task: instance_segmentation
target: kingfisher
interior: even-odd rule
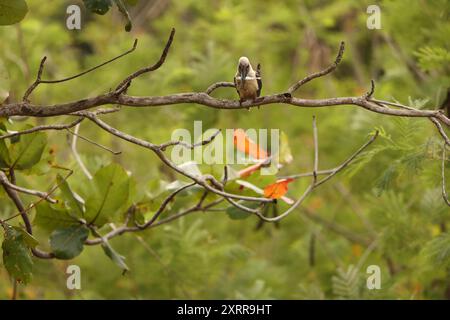
[[[252,67],[251,63],[247,57],[240,57],[236,74],[234,78],[234,82],[235,86],[240,98],[240,103],[247,100],[251,100],[253,101],[260,96],[262,87],[262,83],[260,71],[260,64],[258,64],[256,72]]]

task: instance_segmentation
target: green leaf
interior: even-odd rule
[[[84,213],[82,199],[79,199],[79,196],[75,195],[75,194],[71,189],[67,182],[62,176],[58,174],[57,177],[57,183],[59,186],[63,198],[66,206],[71,214],[79,218],[80,218],[84,217]]]
[[[112,4],[111,0],[83,0],[84,4],[88,10],[94,13],[101,15],[103,15],[107,13],[112,5]]]
[[[101,245],[106,255],[118,266],[123,270],[123,273],[129,271],[129,268],[124,261],[125,257],[122,256],[115,251],[111,246],[108,241],[105,240]]]
[[[11,167],[18,169],[29,169],[40,161],[45,147],[47,143],[47,138],[45,133],[41,132],[36,132],[31,134],[21,135],[17,141],[11,141],[11,144],[9,148],[10,159],[11,163]]]
[[[67,210],[61,205],[51,205],[46,202],[40,202],[36,207],[36,216],[33,222],[39,227],[50,232],[56,229],[80,224],[75,218],[71,216]]]
[[[23,238],[24,241],[29,248],[35,248],[39,243],[39,242],[34,236],[30,234],[25,230],[19,227],[15,226],[11,227],[13,228],[17,231],[18,231],[22,234]]]
[[[0,0],[0,25],[11,25],[20,22],[24,18],[28,11],[27,3],[23,0]]]
[[[130,186],[130,179],[124,169],[117,164],[113,163],[98,170],[93,179],[93,189],[89,197],[86,202],[86,211],[85,216],[87,221],[101,227],[107,222],[116,220],[120,209],[123,209],[129,197]]]
[[[84,243],[88,237],[89,233],[89,229],[84,226],[71,226],[69,227],[60,229],[56,229],[50,236],[50,245],[55,256],[59,259],[71,259],[77,256],[82,252]]]
[[[7,225],[5,232],[5,238],[2,244],[3,256],[3,263],[10,276],[16,279],[16,281],[26,284],[30,282],[32,277],[33,262],[30,256],[30,251],[24,239],[23,233]]]

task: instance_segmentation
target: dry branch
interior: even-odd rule
[[[129,50],[111,59],[78,74],[59,80],[42,80],[46,57],[41,60],[36,79],[26,91],[21,102],[4,104],[0,109],[0,117],[22,116],[39,117],[73,116],[78,118],[67,124],[42,125],[18,132],[10,132],[0,136],[3,139],[45,130],[66,130],[73,135],[72,149],[77,157],[75,145],[77,136],[116,154],[116,152],[80,135],[78,131],[81,122],[86,118],[103,130],[120,139],[150,150],[166,165],[172,170],[190,179],[192,182],[176,190],[167,197],[156,211],[150,220],[141,225],[128,226],[129,220],[135,210],[134,205],[129,208],[124,223],[103,236],[92,226],[96,238],[87,240],[84,244],[95,245],[122,234],[151,228],[167,223],[191,213],[201,211],[223,211],[223,207],[215,207],[226,201],[238,208],[256,215],[262,220],[268,222],[277,222],[290,214],[319,186],[325,183],[346,167],[377,138],[378,132],[374,135],[351,156],[335,168],[319,171],[319,146],[316,120],[313,118],[314,152],[314,163],[312,172],[290,176],[291,178],[312,177],[311,182],[297,201],[284,212],[275,217],[269,218],[262,213],[265,206],[275,200],[262,197],[252,197],[229,193],[223,190],[228,180],[228,171],[225,165],[223,182],[210,175],[194,175],[184,170],[171,161],[163,152],[169,147],[179,145],[191,149],[212,142],[220,131],[199,143],[189,144],[182,141],[170,141],[159,145],[130,135],[109,125],[97,116],[119,111],[120,107],[105,109],[89,110],[96,107],[113,104],[118,106],[139,107],[153,107],[192,103],[212,108],[237,110],[276,104],[282,104],[310,108],[353,106],[360,107],[372,112],[391,116],[428,118],[436,126],[446,145],[450,145],[450,141],[442,125],[450,127],[450,120],[441,110],[421,110],[400,104],[373,98],[375,85],[372,79],[369,91],[362,96],[352,97],[335,97],[323,99],[302,99],[291,95],[302,86],[313,80],[331,73],[335,70],[342,59],[344,51],[344,42],[342,42],[334,62],[324,70],[308,75],[291,86],[286,92],[264,96],[252,101],[241,102],[237,100],[219,99],[210,96],[217,89],[223,87],[235,87],[233,82],[218,82],[211,85],[203,92],[178,93],[162,96],[132,96],[125,94],[134,80],[146,73],[156,71],[164,64],[175,35],[173,28],[159,58],[154,64],[135,71],[121,81],[114,90],[97,96],[70,102],[50,105],[33,104],[29,100],[31,93],[42,83],[55,84],[81,77],[134,51],[137,45],[137,39]],[[12,171],[10,181],[4,172],[0,172],[0,182],[10,198],[19,210],[18,214],[0,222],[2,223],[17,216],[21,216],[27,231],[32,234],[32,226],[26,213],[40,201],[55,201],[49,197],[59,186],[55,186],[47,193],[16,186]],[[181,191],[194,186],[200,186],[205,190],[199,202],[188,209],[182,210],[164,219],[158,220],[169,204]],[[25,208],[16,192],[38,196],[40,200]],[[444,146],[442,165],[442,192],[446,203],[450,205],[445,188],[444,162],[445,150]],[[54,254],[33,249],[34,256],[41,258],[53,258]],[[256,202],[260,205],[255,209],[249,208],[242,204],[245,200]],[[219,198],[206,205],[204,203],[208,194],[214,194]],[[321,220],[322,224],[349,237],[348,232],[329,225]],[[352,241],[367,244],[366,239],[352,237]],[[83,163],[77,159],[83,169]],[[319,180],[318,176],[326,176]],[[70,131],[74,126],[76,131]],[[86,168],[85,172],[90,176]]]

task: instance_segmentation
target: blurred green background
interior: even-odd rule
[[[441,139],[428,119],[404,119],[374,114],[357,107],[343,106],[313,110],[286,105],[269,105],[259,109],[230,111],[213,109],[197,105],[176,105],[155,108],[128,108],[103,118],[110,124],[126,132],[155,143],[166,142],[175,128],[193,129],[193,120],[203,120],[203,128],[278,128],[287,134],[294,159],[280,174],[284,175],[311,171],[313,158],[312,116],[317,115],[320,146],[320,169],[331,168],[340,163],[366,141],[370,132],[379,129],[382,135],[354,164],[318,190],[277,228],[269,224],[256,231],[257,217],[233,221],[223,212],[196,213],[158,228],[114,238],[110,243],[124,256],[131,270],[125,275],[105,256],[99,247],[86,247],[82,254],[72,261],[36,261],[33,281],[27,286],[19,285],[19,299],[242,299],[326,299],[349,298],[388,299],[450,299],[450,236],[447,230],[450,210],[442,200],[440,168]],[[28,1],[29,13],[20,24],[0,28],[0,57],[11,79],[10,100],[17,101],[33,80],[42,55],[48,57],[43,79],[58,79],[77,73],[123,52],[130,48],[136,37],[140,43],[134,53],[86,76],[66,83],[40,86],[32,96],[33,103],[50,104],[80,99],[108,91],[130,73],[157,60],[172,27],[178,31],[164,67],[134,81],[128,92],[132,95],[155,95],[204,90],[215,81],[232,81],[238,58],[245,55],[254,63],[260,62],[263,70],[263,95],[282,92],[307,74],[322,69],[334,60],[341,40],[347,42],[344,58],[336,72],[302,87],[295,95],[304,98],[319,98],[362,95],[369,87],[371,78],[376,82],[375,98],[405,103],[416,108],[435,109],[441,104],[450,85],[450,1],[379,1],[382,29],[369,31],[366,26],[368,1],[244,1],[148,0],[130,8],[133,24],[132,33],[124,32],[122,16],[115,9],[102,17],[82,10],[82,30],[68,31],[65,24],[67,6],[75,1]],[[84,135],[123,153],[116,157],[81,140],[77,143],[80,153],[91,173],[112,159],[133,173],[140,193],[147,193],[158,180],[172,181],[177,177],[150,152],[112,137],[86,121],[80,129]],[[85,180],[70,151],[66,132],[49,132],[49,147],[57,162],[76,171],[69,183],[82,191]],[[17,177],[21,185],[43,189],[51,183],[56,173],[49,170],[44,173]],[[65,269],[70,264],[80,265],[82,273],[82,290],[67,290]],[[365,269],[370,265],[380,265],[382,277],[381,290],[367,290]],[[11,297],[12,285],[5,269],[0,266],[0,299]],[[15,211],[4,193],[0,193],[0,217],[10,216]],[[296,199],[308,181],[300,180],[291,185],[288,195]],[[53,119],[20,119],[32,124],[67,122],[69,118],[60,117]],[[349,239],[353,235],[379,240],[373,248]],[[213,96],[236,99],[235,89],[225,88],[216,91]],[[182,197],[168,213],[193,203],[188,197]],[[352,265],[358,267],[354,276],[347,272]]]

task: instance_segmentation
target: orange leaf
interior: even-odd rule
[[[288,184],[293,181],[295,180],[291,178],[287,179],[281,179],[274,183],[269,185],[264,188],[264,196],[267,198],[276,199],[280,198],[285,195],[288,190]]]
[[[268,155],[266,151],[259,147],[259,145],[249,138],[243,129],[235,129],[233,136],[233,141],[238,150],[256,159],[267,159]]]

